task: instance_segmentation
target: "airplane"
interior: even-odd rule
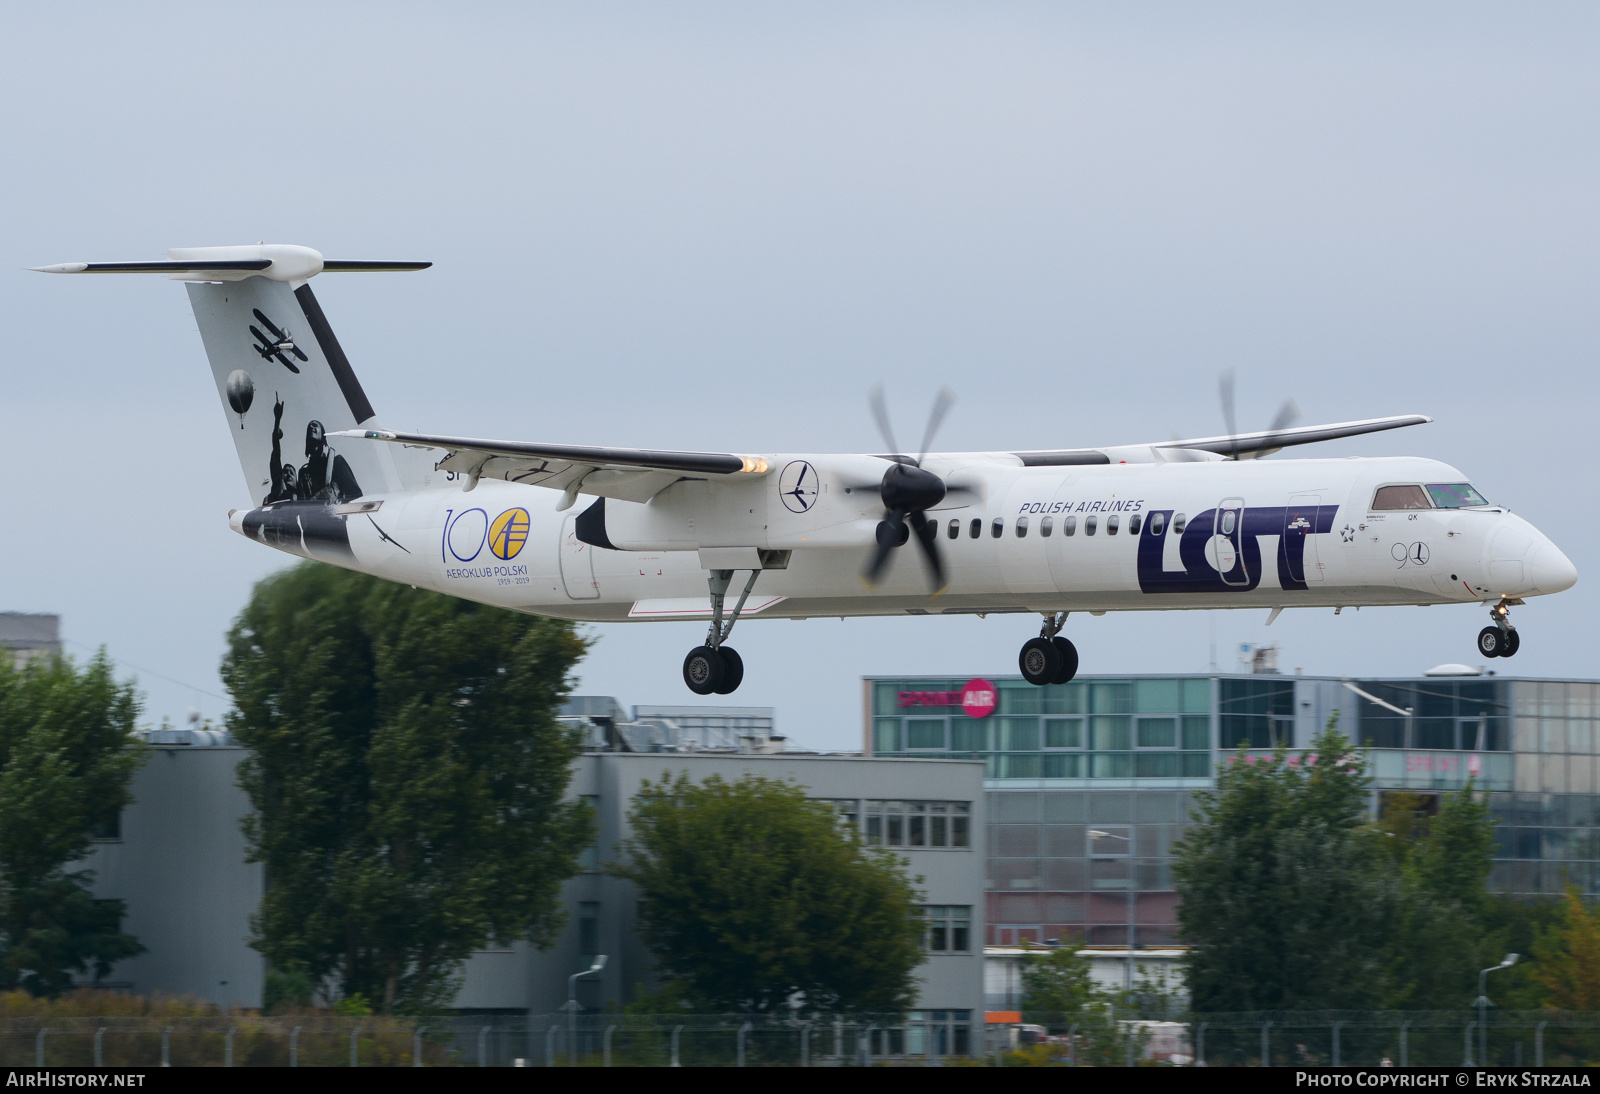
[[[1509,609],[1574,585],[1576,568],[1543,533],[1502,505],[1490,502],[1456,468],[1425,458],[1261,459],[1286,448],[1431,422],[1416,414],[1242,433],[1183,440],[1038,451],[936,452],[929,447],[952,398],[940,393],[916,457],[896,445],[880,391],[870,401],[887,448],[879,454],[669,451],[465,438],[395,430],[380,423],[309,282],[323,273],[422,270],[431,262],[329,261],[311,247],[260,245],[171,249],[163,262],[65,263],[35,269],[51,273],[162,273],[185,284],[253,502],[228,514],[235,532],[287,553],[491,605],[575,621],[705,620],[708,636],[683,661],[684,682],[696,695],[730,694],[744,678],[743,660],[727,640],[739,619],[975,614],[1038,615],[1043,623],[1020,647],[1019,671],[1032,684],[1066,683],[1078,671],[1078,649],[1061,633],[1072,612],[1265,607],[1269,625],[1284,609],[1477,603],[1490,612],[1476,646],[1484,658],[1515,656],[1521,643]],[[912,542],[921,566],[895,561]]]

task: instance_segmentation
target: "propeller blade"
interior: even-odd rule
[[[899,513],[890,513],[878,527],[876,549],[862,577],[870,584],[876,584],[887,564],[890,554],[899,544],[900,538],[896,531],[904,528],[903,515]]]
[[[1235,408],[1234,386],[1235,374],[1233,369],[1223,370],[1219,377],[1219,392],[1226,433],[1231,438],[1237,435]],[[1236,445],[1231,454],[1231,458],[1237,459],[1238,454]]]
[[[1299,410],[1292,397],[1285,401],[1275,416],[1267,432],[1275,433],[1288,428],[1301,418]]]
[[[886,442],[889,454],[899,454],[900,450],[894,439],[884,399],[883,385],[879,383],[873,387],[869,393],[869,405],[881,434]]]
[[[954,392],[947,386],[942,386],[938,392],[930,412],[918,459],[919,466],[928,453],[933,439],[943,420],[956,398]]]
[[[942,560],[937,543],[938,526],[919,511],[909,515],[914,538],[922,552],[930,569],[934,588],[934,595],[938,595],[947,587]]]

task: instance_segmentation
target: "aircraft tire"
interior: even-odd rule
[[[1057,636],[1050,640],[1062,658],[1062,667],[1049,682],[1056,684],[1064,684],[1070,682],[1076,675],[1079,665],[1079,655],[1073,643],[1063,637]]]
[[[1518,630],[1512,629],[1503,636],[1503,648],[1499,656],[1506,658],[1513,656],[1517,653],[1520,647],[1520,639]]]
[[[1494,626],[1487,626],[1480,631],[1477,638],[1477,648],[1479,653],[1486,658],[1500,657],[1506,645],[1503,635],[1499,628]]]
[[[1020,672],[1028,683],[1040,686],[1051,683],[1062,667],[1062,654],[1050,639],[1038,637],[1025,642],[1019,655]]]
[[[725,674],[724,662],[718,651],[706,646],[699,646],[690,651],[683,662],[683,678],[689,689],[697,695],[709,695],[715,693]]]
[[[742,659],[736,650],[723,645],[718,651],[724,666],[724,673],[721,681],[714,690],[715,694],[724,695],[733,693],[740,686],[744,673]]]

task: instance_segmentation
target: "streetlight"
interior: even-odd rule
[[[1118,839],[1130,844],[1128,851],[1128,865],[1129,875],[1126,894],[1127,921],[1126,932],[1125,994],[1131,996],[1133,984],[1134,918],[1134,861],[1131,852],[1131,838],[1102,830],[1092,829],[1087,832],[1091,840],[1110,838]]]
[[[1510,968],[1518,962],[1519,954],[1509,952],[1498,965],[1479,971],[1480,992],[1476,1003],[1479,1014],[1479,1057],[1478,1066],[1487,1066],[1486,1037],[1486,1007],[1491,1004],[1486,995],[1486,977],[1489,972]]]
[[[568,1044],[569,1066],[576,1066],[576,1014],[579,1008],[575,998],[576,982],[581,978],[599,973],[607,964],[607,955],[602,954],[596,956],[590,968],[568,976],[568,999],[563,1009],[568,1011]]]

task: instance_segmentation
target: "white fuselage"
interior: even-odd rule
[[[884,510],[875,490],[845,485],[881,479],[886,462],[870,456],[772,456],[772,474],[729,481],[685,478],[642,503],[606,498],[603,525],[612,550],[579,540],[575,524],[588,499],[562,513],[551,490],[484,479],[469,491],[439,472],[418,492],[366,495],[371,512],[340,512],[349,547],[330,554],[266,507],[232,514],[235,529],[285,550],[412,585],[535,614],[594,621],[707,618],[709,570],[735,566],[733,548],[768,554],[746,607],[747,618],[1423,604],[1483,602],[1561,591],[1576,580],[1571,562],[1532,525],[1500,506],[1379,512],[1369,509],[1378,486],[1396,483],[1461,483],[1467,476],[1437,461],[1413,458],[1296,459],[1024,467],[1013,456],[930,456],[923,465],[966,489],[931,511],[948,573],[947,591],[935,598],[915,543],[897,550],[884,580],[870,588],[859,577]],[[802,497],[780,492],[781,470],[802,460],[814,467],[815,493]]]

